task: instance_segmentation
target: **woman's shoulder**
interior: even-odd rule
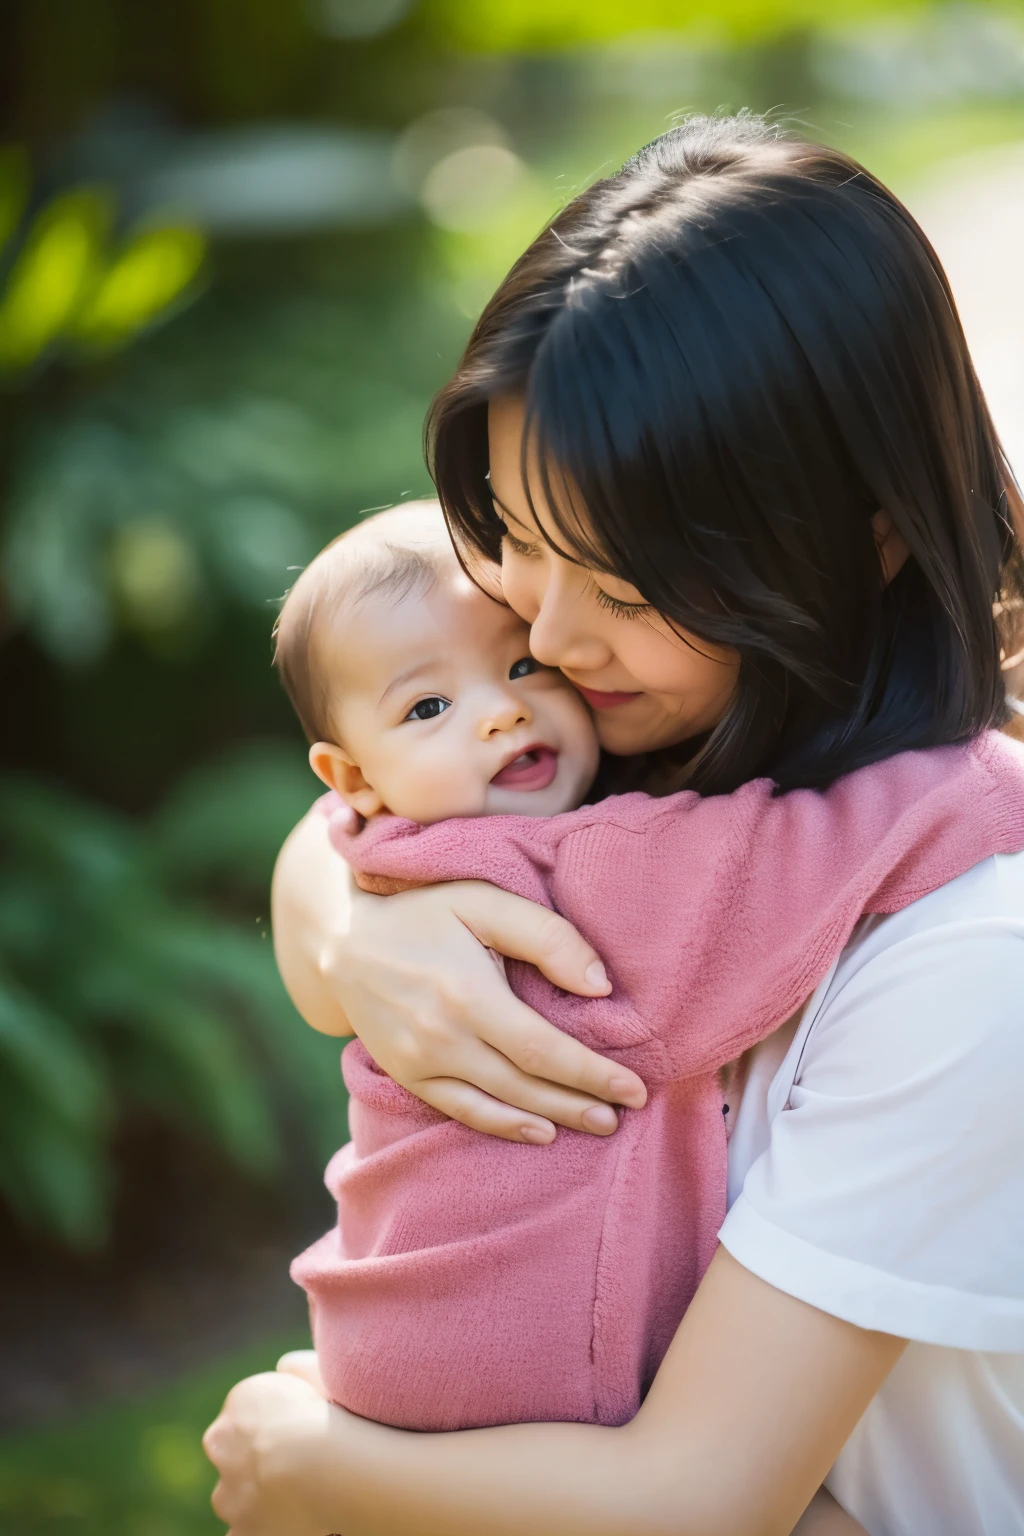
[[[882,1089],[904,1070],[922,1070],[927,1062],[952,1055],[963,1064],[970,1050],[983,1051],[992,1070],[1001,1065],[1024,1087],[1024,905],[1024,852],[991,856],[893,915],[863,918],[828,979],[811,1000],[803,1022],[800,1076],[819,1078],[834,1074]]]
[[[971,950],[998,946],[1019,984],[1024,985],[1024,944],[1024,852],[991,855],[893,914],[878,914],[862,918],[843,952],[827,985],[818,991],[818,1004],[825,1012],[857,975],[868,970],[876,981],[883,971],[903,973],[912,954],[928,952],[930,968],[944,974],[962,969]]]

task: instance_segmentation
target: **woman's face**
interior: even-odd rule
[[[506,602],[531,625],[530,648],[541,663],[559,667],[593,707],[601,746],[612,754],[626,756],[671,746],[708,730],[719,722],[734,692],[740,664],[738,653],[677,632],[626,582],[564,559],[545,540],[544,533],[557,540],[557,531],[534,475],[530,478],[535,517],[520,478],[524,404],[516,398],[492,400],[489,408],[490,480],[496,507],[508,530],[502,545],[501,585]]]

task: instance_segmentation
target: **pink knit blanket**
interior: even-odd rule
[[[530,1147],[489,1138],[443,1118],[381,1073],[358,1041],[343,1052],[352,1139],[331,1161],[325,1179],[338,1204],[337,1226],[294,1262],[292,1274],[313,1298],[315,1343],[330,1396],[361,1415],[410,1429],[439,1430],[539,1419],[621,1424],[634,1415],[713,1253],[726,1205],[726,1140],[720,1070],[794,1014],[825,976],[863,913],[895,913],[990,855],[1024,850],[1024,748],[991,731],[962,746],[903,754],[849,775],[824,792],[796,791],[777,798],[766,780],[721,797],[624,795],[553,818],[496,817],[448,821],[425,827],[385,815],[353,835],[345,813],[331,816],[331,840],[356,869],[372,876],[417,882],[481,878],[562,912],[602,954],[614,987],[609,998],[585,999],[562,992],[525,963],[507,962],[515,994],[568,1033],[641,1074],[650,1093],[644,1110],[622,1111],[619,1131],[606,1139],[561,1130],[551,1147]]]

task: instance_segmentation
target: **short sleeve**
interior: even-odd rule
[[[1024,1350],[1024,923],[1006,915],[932,927],[880,948],[844,976],[841,965],[804,1040],[785,1108],[773,1119],[768,1148],[753,1164],[721,1232],[721,1242],[739,1262],[777,1288],[859,1326],[926,1343],[991,1352]]]

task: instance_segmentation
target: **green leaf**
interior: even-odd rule
[[[76,1248],[98,1247],[108,1234],[110,1172],[106,1141],[96,1128],[74,1127],[39,1099],[18,1093],[11,1082],[0,1088],[0,1112],[4,1124],[0,1143],[0,1188],[14,1211],[28,1224],[48,1228]]]
[[[102,1241],[109,1202],[108,1133],[117,1114],[140,1102],[192,1133],[212,1139],[242,1168],[264,1179],[280,1169],[281,1127],[287,1125],[318,1159],[344,1139],[344,1096],[337,1068],[337,1044],[314,1036],[292,1011],[278,976],[267,932],[210,910],[188,892],[198,879],[231,874],[236,859],[265,879],[276,844],[307,803],[312,783],[301,752],[254,745],[202,770],[150,824],[138,825],[54,786],[11,775],[0,781],[0,838],[7,852],[0,878],[0,942],[6,961],[0,977],[0,1188],[22,1216],[79,1245]]]
[[[109,197],[103,190],[87,188],[63,194],[53,200],[37,217],[16,260],[0,302],[0,368],[17,369],[26,367],[58,336],[69,321],[92,276],[100,248],[113,214]]]
[[[76,338],[93,347],[108,348],[122,344],[141,328],[150,323],[193,283],[202,265],[207,244],[199,230],[185,226],[168,226],[138,232],[117,254],[95,282],[91,292],[74,317],[71,329]]]
[[[266,1176],[278,1162],[279,1142],[267,1094],[251,1061],[246,1059],[231,1028],[217,1011],[154,992],[128,1029],[120,1031],[120,1069],[129,1074],[135,1090],[169,1117],[190,1129],[200,1128],[212,1136],[241,1167]]]
[[[95,1134],[106,1125],[110,1106],[106,1077],[96,1050],[67,1022],[52,1014],[25,990],[0,977],[0,1062],[10,1092],[29,1095],[56,1119],[83,1133]],[[4,1126],[0,1125],[0,1140],[7,1134]]]
[[[302,745],[297,740],[294,747],[283,743],[250,743],[194,771],[181,780],[152,822],[152,846],[160,867],[178,879],[204,880],[212,876],[229,877],[235,882],[265,888],[278,851],[288,832],[310,806],[318,791]]]
[[[893,0],[831,0],[826,14],[819,0],[636,0],[626,8],[619,0],[438,0],[432,11],[441,34],[458,46],[474,51],[517,52],[568,47],[645,33],[694,32],[726,37],[732,41],[748,41],[798,28],[854,21],[893,12]],[[930,0],[902,0],[900,10],[925,9]]]

